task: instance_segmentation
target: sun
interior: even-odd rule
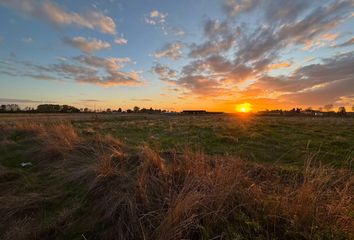
[[[246,102],[245,103],[237,104],[235,107],[236,112],[245,113],[247,113],[251,111],[252,109],[252,105],[250,103]]]

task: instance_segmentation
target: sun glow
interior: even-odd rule
[[[235,108],[236,112],[245,113],[247,113],[251,111],[252,110],[252,106],[251,104],[246,102],[247,103],[237,104]]]

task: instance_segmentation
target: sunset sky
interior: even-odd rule
[[[22,106],[33,106],[43,103],[71,104],[78,107],[99,108],[131,108],[135,106],[161,108],[170,110],[197,109],[232,112],[237,104],[244,103],[250,104],[254,110],[300,107],[321,107],[327,104],[350,107],[354,104],[354,0],[348,0],[219,0],[74,0],[0,0],[0,103],[16,103]]]

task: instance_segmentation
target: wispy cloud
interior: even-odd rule
[[[354,37],[350,39],[334,47],[345,47],[354,45]]]
[[[153,56],[156,58],[169,58],[173,60],[177,60],[181,58],[183,53],[182,52],[182,48],[185,46],[181,43],[179,42],[175,42],[173,43],[169,43],[164,46],[159,50],[154,53]]]
[[[44,1],[34,0],[0,0],[0,4],[2,4],[8,7],[16,10],[26,15],[40,19],[45,20],[53,24],[58,26],[71,25],[75,25],[81,27],[92,29],[96,29],[104,33],[112,34],[116,34],[116,25],[113,19],[107,16],[100,12],[94,11],[87,12],[82,14],[76,12],[68,11],[64,9],[55,3],[49,0]]]
[[[75,81],[79,83],[95,84],[95,85],[107,87],[114,86],[132,86],[141,85],[142,83],[141,73],[138,71],[124,71],[123,69],[126,64],[130,64],[133,62],[128,58],[103,58],[90,55],[84,55],[71,58],[64,61],[59,61],[59,63],[47,65],[38,65],[28,61],[22,61],[12,60],[0,61],[0,73],[11,76],[16,76],[29,77],[33,79],[40,80]]]
[[[25,43],[32,43],[33,41],[34,40],[30,37],[24,37],[26,38],[22,38],[21,41]]]
[[[0,103],[15,103],[19,104],[32,103],[40,103],[44,101],[33,100],[27,99],[20,99],[4,98],[0,98]],[[47,103],[49,102],[47,101],[46,101]]]
[[[85,53],[92,53],[92,52],[100,50],[109,48],[111,47],[110,43],[100,40],[94,39],[96,38],[88,39],[84,38],[79,36],[80,37],[69,38],[67,37],[62,40],[65,42],[65,43],[77,48],[78,48]]]
[[[140,98],[138,99],[134,98],[130,100],[133,101],[137,101],[144,102],[148,102],[152,101],[152,99],[144,98]]]
[[[128,40],[123,37],[118,37],[120,38],[116,38],[114,41],[116,44],[121,45],[126,45],[128,42]]]
[[[93,99],[82,99],[79,101],[84,102],[103,102],[103,100]]]
[[[166,25],[166,19],[168,15],[168,13],[163,13],[158,11],[158,10],[154,10],[147,14],[145,14],[145,22],[148,24],[157,26],[161,28],[162,31],[166,36],[168,33]]]
[[[150,14],[145,15],[145,22],[152,25],[161,25],[165,24],[166,20],[166,18],[168,15],[167,13],[163,13],[158,11],[159,10],[154,10],[149,13]]]

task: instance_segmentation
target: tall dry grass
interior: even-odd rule
[[[84,226],[80,225],[76,219],[65,217],[67,210],[60,217],[67,227],[77,224],[86,231],[81,233],[88,239],[260,239],[349,239],[354,237],[354,176],[350,170],[333,168],[314,163],[310,157],[301,170],[288,170],[273,165],[248,163],[236,158],[208,156],[199,152],[186,151],[182,154],[162,154],[144,145],[140,152],[134,152],[119,141],[109,136],[81,137],[72,125],[65,123],[47,126],[42,125],[16,126],[13,131],[27,132],[36,139],[36,154],[33,159],[39,159],[38,167],[45,166],[42,171],[62,178],[64,182],[69,182],[85,189],[86,193],[75,208],[75,211],[86,209],[86,213],[76,216]],[[34,220],[35,214],[29,218],[22,210],[37,212],[37,208],[27,209],[35,203],[43,201],[43,197],[35,198],[22,195],[23,204],[4,195],[1,199],[0,213],[3,217],[2,225],[7,221],[17,224],[14,229],[21,229],[25,236],[39,236],[43,238],[54,238],[61,234],[63,223],[53,223],[49,229],[29,228],[39,220]],[[4,239],[14,236],[10,230],[3,234]],[[51,200],[46,197],[44,202]]]

